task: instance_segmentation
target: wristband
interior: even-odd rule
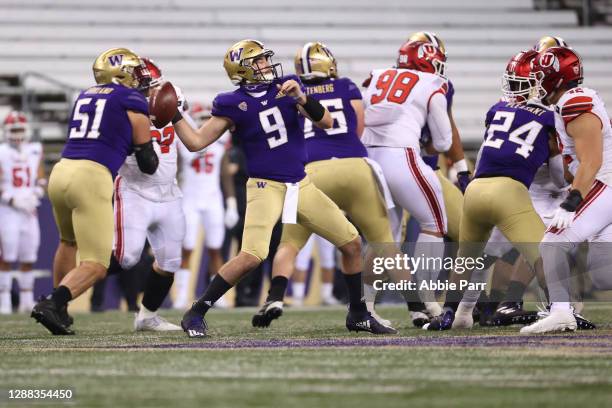
[[[452,168],[458,173],[464,172],[468,172],[469,171],[468,168],[467,163],[465,159],[462,159],[458,161],[454,163],[453,162]]]
[[[569,212],[575,212],[577,208],[583,200],[580,191],[573,188],[569,193],[567,197],[560,205],[560,207]]]
[[[181,114],[180,110],[177,109],[176,113],[171,122],[172,122],[173,125],[177,123],[178,122],[183,119],[183,115]]]
[[[325,109],[320,102],[314,99],[309,96],[306,96],[306,103],[303,105],[301,105],[305,111],[310,117],[314,122],[318,122],[323,119],[325,113]]]

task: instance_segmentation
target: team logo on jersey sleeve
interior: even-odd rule
[[[243,101],[244,102],[239,103],[238,106],[239,109],[246,112],[248,108],[247,103]]]

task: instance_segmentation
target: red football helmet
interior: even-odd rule
[[[3,122],[3,132],[6,139],[10,144],[17,145],[29,140],[30,136],[30,130],[28,121],[26,115],[20,111],[13,110],[8,113]]]
[[[502,91],[507,100],[512,102],[521,103],[525,102],[529,99],[537,96],[537,82],[534,73],[532,72],[533,62],[539,54],[533,50],[526,50],[520,52],[511,58],[506,67],[502,80]]]
[[[408,41],[401,46],[398,52],[397,67],[402,68],[409,69],[436,74],[445,78],[445,73],[446,57],[443,51],[437,46],[429,42],[417,41]]]
[[[161,69],[152,61],[154,60],[144,57],[143,56],[142,60],[146,68],[145,74],[150,78],[148,81],[144,81],[146,84],[145,88],[153,88],[161,85],[164,81]]]
[[[541,99],[561,88],[571,89],[582,83],[583,79],[583,68],[581,58],[573,49],[562,47],[552,47],[539,54],[537,58],[534,60],[533,69],[537,82],[538,91]]]

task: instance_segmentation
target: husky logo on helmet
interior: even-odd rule
[[[298,50],[294,59],[295,70],[297,75],[304,79],[323,78],[337,77],[337,61],[327,46],[321,42],[309,42]]]
[[[140,85],[140,79],[146,77],[147,70],[142,60],[132,51],[126,48],[114,48],[106,51],[99,55],[94,62],[93,67],[93,71],[96,83],[101,85],[110,83],[119,84],[131,88],[138,88]]]
[[[224,67],[231,81],[235,85],[262,84],[270,83],[276,79],[282,77],[282,68],[280,63],[272,64],[272,58],[274,52],[264,47],[263,43],[255,40],[248,39],[240,41],[229,48],[224,57]],[[261,63],[262,58],[266,64]]]

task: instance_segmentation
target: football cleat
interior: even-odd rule
[[[474,323],[473,312],[473,308],[467,307],[461,303],[460,303],[456,312],[454,320],[452,324],[452,329],[471,329]]]
[[[571,310],[560,310],[562,311],[551,312],[547,314],[547,316],[528,326],[521,328],[520,333],[523,334],[539,334],[553,332],[575,331],[577,328],[577,323],[573,313]]]
[[[413,325],[418,328],[421,328],[426,324],[430,322],[430,316],[428,315],[426,310],[422,310],[424,311],[410,311],[410,315],[412,320]]]
[[[596,329],[596,325],[584,317],[574,309],[573,314],[576,321],[578,331],[579,330],[592,330]],[[540,310],[538,313],[538,318],[542,319],[550,315],[549,305],[544,308],[540,308]]]
[[[70,327],[74,322],[74,320],[72,316],[68,314],[68,310],[66,306],[59,310],[60,317],[65,327]]]
[[[495,313],[491,318],[491,322],[493,326],[507,326],[517,324],[530,324],[536,321],[538,317],[538,312],[534,311],[523,311],[523,302],[502,302],[497,309]]]
[[[181,322],[181,327],[185,332],[189,338],[198,338],[207,337],[207,331],[208,329],[207,324],[203,316],[196,313],[190,310],[188,310],[184,315]]]
[[[50,331],[53,335],[73,335],[76,333],[65,325],[61,312],[57,308],[55,302],[48,298],[42,298],[34,306],[31,313],[31,317]]]
[[[455,316],[455,312],[449,308],[445,308],[442,314],[431,319],[431,322],[426,324],[422,327],[424,330],[435,331],[442,331],[451,329],[452,327]]]
[[[393,327],[392,326],[391,322],[387,319],[382,318],[381,316],[376,313],[374,306],[374,302],[366,302],[365,301],[367,310],[371,315],[372,317],[378,321],[381,325],[389,327]]]
[[[158,332],[175,331],[179,331],[183,329],[179,326],[169,322],[163,318],[157,315],[149,318],[145,318],[139,319],[138,313],[136,313],[134,323],[134,327],[135,331],[153,331]]]
[[[283,311],[283,301],[267,301],[252,318],[252,327],[268,327],[273,320],[278,319],[282,315]]]
[[[349,311],[346,318],[346,328],[350,331],[358,332],[363,331],[375,334],[397,334],[398,332],[395,328],[381,324],[378,320],[374,318],[370,312],[366,312],[361,314],[353,313]]]
[[[439,304],[438,302],[424,302],[424,304],[427,310],[427,312],[430,317],[439,316],[443,312],[442,308]]]

